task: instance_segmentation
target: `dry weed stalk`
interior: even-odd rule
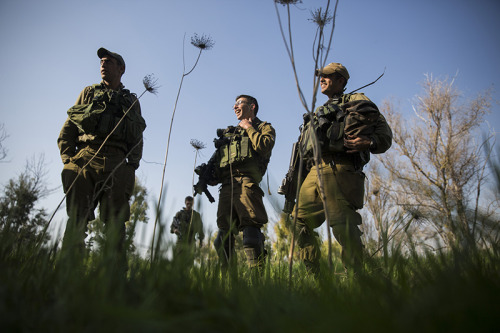
[[[183,72],[179,86],[178,91],[173,110],[169,128],[164,162],[163,165],[162,175],[160,187],[160,191],[158,200],[157,209],[154,226],[153,233],[151,248],[151,262],[153,259],[153,250],[155,242],[155,238],[156,228],[158,222],[160,207],[163,191],[163,186],[164,182],[169,149],[170,140],[172,131],[174,118],[184,78],[192,72],[196,67],[203,51],[207,51],[213,48],[213,46],[216,44],[210,36],[204,34],[200,36],[195,33],[191,38],[191,44],[200,50],[199,51],[196,61],[190,70],[186,71],[185,57],[184,54],[185,49],[183,40]]]
[[[282,37],[286,49],[291,63],[299,97],[302,104],[307,113],[311,116],[315,108],[316,98],[320,80],[319,76],[314,77],[313,95],[310,109],[302,90],[296,68],[291,28],[290,6],[299,3],[299,1],[295,1],[275,0],[275,7]],[[335,1],[334,15],[329,15],[330,0],[328,0],[324,10],[321,8],[311,12],[311,21],[317,25],[317,29],[313,44],[314,73],[317,68],[321,68],[325,66],[329,51],[331,47],[335,25],[335,19],[339,0]],[[321,196],[325,213],[327,234],[328,238],[328,259],[329,267],[332,268],[331,232],[330,234],[328,212],[326,202],[326,194],[324,188],[324,182],[322,178],[322,174],[319,169],[319,165],[321,161],[321,155],[319,141],[314,130],[312,131],[313,137],[313,154],[315,167],[318,175],[320,191]],[[295,234],[297,219],[298,196],[300,187],[297,185],[297,192],[294,219],[292,229],[292,241],[290,246],[289,267],[289,281],[291,285],[293,258],[293,253],[295,241]],[[288,38],[285,34],[277,4],[286,5],[287,13]],[[332,23],[332,28],[329,35],[327,46],[324,45],[325,39],[324,29],[328,23]],[[299,140],[299,155],[301,166],[302,164],[304,152],[302,150],[300,142],[302,137],[302,134]]]

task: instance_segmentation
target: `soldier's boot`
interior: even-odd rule
[[[307,271],[315,276],[318,276],[320,271],[320,266],[319,262],[320,256],[320,248],[317,237],[314,234],[313,230],[308,227],[304,222],[299,219],[297,222],[299,229],[297,240],[297,244],[299,249],[299,256],[302,261],[306,267]]]
[[[232,266],[236,262],[235,239],[234,234],[226,230],[219,229],[218,233],[214,241],[214,248],[216,249],[219,259],[220,264],[223,269],[227,269],[231,263]]]
[[[262,274],[265,261],[266,253],[264,246],[264,236],[261,231],[260,228],[252,226],[246,226],[243,230],[243,246],[247,259],[249,265],[252,270],[258,270],[259,273]]]
[[[346,271],[351,271],[356,274],[362,270],[363,266],[363,245],[361,239],[362,232],[359,230],[358,226],[350,223],[332,225],[332,231],[336,239],[342,247],[342,261],[344,264]]]

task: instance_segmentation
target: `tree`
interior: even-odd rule
[[[488,177],[487,170],[489,150],[484,153],[484,147],[490,147],[489,143],[494,139],[492,134],[480,141],[479,133],[486,113],[490,111],[490,91],[484,91],[469,101],[464,101],[464,95],[456,89],[453,81],[435,79],[428,75],[422,85],[423,91],[416,99],[416,103],[413,107],[416,117],[410,121],[405,121],[389,100],[384,103],[383,109],[394,132],[394,145],[388,156],[380,160],[388,171],[390,178],[394,183],[392,190],[397,205],[405,211],[426,221],[431,225],[437,235],[448,245],[476,240],[479,221],[478,216],[488,199],[481,197],[483,187]]]
[[[126,237],[127,249],[131,252],[135,252],[135,247],[133,244],[134,239],[136,230],[136,226],[138,222],[146,223],[149,221],[149,217],[147,215],[148,207],[149,209],[147,198],[148,200],[148,194],[147,190],[141,183],[137,177],[131,199],[132,203],[130,208],[131,212],[129,221],[126,222]]]
[[[0,232],[3,248],[13,250],[17,247],[18,249],[24,246],[37,244],[39,242],[46,243],[50,240],[48,234],[44,234],[43,239],[38,239],[40,234],[47,223],[47,214],[44,209],[35,208],[37,203],[47,192],[44,179],[46,175],[44,167],[44,159],[42,154],[38,159],[34,158],[27,162],[25,169],[16,179],[10,179],[8,183],[4,188],[3,194],[0,200]]]

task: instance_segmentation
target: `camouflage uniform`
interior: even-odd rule
[[[69,219],[66,229],[63,242],[63,248],[76,246],[83,249],[86,235],[88,221],[95,219],[94,211],[98,203],[100,204],[100,219],[106,223],[106,229],[114,228],[118,235],[118,245],[121,251],[125,234],[125,222],[130,218],[130,207],[129,202],[135,183],[135,171],[139,166],[143,148],[142,137],[142,131],[145,125],[137,98],[121,85],[118,90],[110,90],[103,83],[86,87],[80,94],[75,105],[68,112],[69,116],[62,127],[58,140],[61,158],[64,164],[62,175],[63,190],[67,193],[66,206]],[[97,104],[101,105],[101,113],[92,119],[93,127],[74,117],[73,111],[83,110]],[[122,123],[98,153],[96,153],[106,137],[111,131],[119,118],[133,104],[132,108]],[[93,156],[94,158],[78,177],[76,176]],[[73,187],[69,189],[75,180]]]
[[[392,132],[385,119],[378,111],[373,103],[363,94],[343,94],[330,99],[321,107],[315,109],[315,117],[326,108],[333,110],[344,110],[351,105],[360,106],[375,116],[367,127],[370,133],[355,133],[371,137],[372,143],[370,150],[359,153],[348,154],[343,147],[343,140],[348,128],[356,127],[347,118],[339,119],[333,118],[330,128],[336,128],[341,132],[335,133],[336,139],[329,133],[323,137],[319,134],[319,139],[323,141],[321,145],[322,157],[318,168],[323,180],[328,216],[333,233],[335,237],[342,247],[342,258],[345,265],[357,269],[362,264],[362,253],[361,232],[358,227],[362,222],[360,214],[356,210],[363,208],[365,175],[362,171],[363,166],[369,161],[370,153],[378,154],[384,152],[391,146],[392,138]],[[319,227],[325,220],[325,213],[320,190],[318,176],[318,171],[310,159],[310,170],[301,186],[297,202],[298,208],[297,214],[299,231],[298,242],[300,257],[309,269],[314,272],[318,271],[319,267],[320,247],[317,239],[314,235],[313,229]],[[345,123],[345,127],[340,123]]]
[[[203,230],[203,225],[201,217],[199,213],[192,209],[188,211],[188,210],[184,208],[176,213],[173,219],[171,226],[171,233],[175,233],[178,238],[178,242],[184,241],[191,245],[195,239],[195,234],[197,234],[199,242],[203,241],[205,236]]]
[[[246,130],[239,127],[233,128],[225,132],[232,132],[225,135],[224,144],[221,144],[217,151],[217,162],[216,177],[221,183],[217,215],[217,222],[219,233],[214,243],[223,264],[234,254],[234,233],[243,231],[243,244],[248,261],[252,267],[261,265],[264,252],[264,237],[260,229],[268,220],[263,201],[264,192],[259,186],[267,167],[275,140],[275,131],[271,124],[260,121],[256,116],[252,122],[252,127]]]

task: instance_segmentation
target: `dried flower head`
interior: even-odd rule
[[[143,84],[146,90],[147,91],[153,94],[157,94],[158,88],[159,87],[157,83],[158,79],[155,78],[153,74],[147,74],[143,79]]]
[[[191,44],[198,48],[202,50],[209,50],[213,47],[215,43],[211,37],[203,34],[204,35],[199,36],[199,35],[195,33],[191,38]]]
[[[204,143],[196,139],[192,139],[191,138],[190,143],[197,151],[205,148],[206,147]]]
[[[298,3],[302,3],[302,0],[275,0],[275,4],[276,3],[283,5],[293,5]]]
[[[311,11],[311,17],[309,20],[315,23],[321,28],[325,26],[333,20],[333,16],[332,15],[331,16],[329,11],[327,11],[323,12],[322,8],[319,8],[314,11]]]

